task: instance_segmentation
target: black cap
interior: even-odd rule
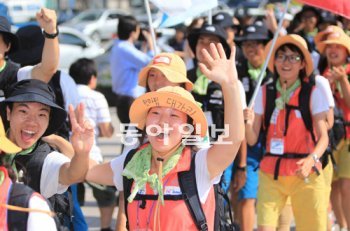
[[[229,14],[225,12],[221,12],[216,14],[212,17],[212,23],[220,26],[224,28],[229,27],[230,27],[234,26],[233,21],[233,17]]]
[[[29,79],[20,81],[11,86],[6,92],[6,99],[0,103],[1,115],[6,117],[6,103],[23,102],[36,102],[44,104],[50,106],[51,110],[50,115],[50,119],[47,130],[45,131],[44,136],[46,136],[54,133],[60,128],[67,117],[66,111],[56,104],[55,99],[55,93],[49,85],[42,81],[34,79]]]
[[[240,36],[235,38],[235,41],[238,42],[246,41],[250,40],[254,40],[266,42],[271,39],[270,38],[269,33],[267,27],[262,23],[259,24],[257,23],[254,24],[249,26],[244,27],[243,30],[243,34]]]
[[[11,43],[11,47],[8,53],[10,54],[18,49],[18,39],[16,35],[12,33],[11,32],[11,27],[10,23],[6,17],[2,16],[0,16],[0,33],[5,35],[9,38]]]
[[[230,55],[231,51],[230,47],[226,41],[227,37],[226,31],[221,26],[213,24],[213,25],[204,24],[200,29],[196,29],[190,32],[188,36],[189,45],[191,49],[195,54],[196,50],[196,46],[200,35],[213,35],[219,38],[220,42],[223,46],[223,47],[228,58]]]

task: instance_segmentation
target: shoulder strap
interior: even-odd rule
[[[128,179],[128,178],[123,176],[123,180],[124,198],[124,204],[126,219],[127,219],[126,226],[128,230],[129,228],[128,220],[127,207],[128,203],[127,199],[130,195],[131,193],[131,189],[133,181],[132,179]],[[130,150],[126,157],[124,161],[124,164],[123,169],[125,168],[128,163],[132,158],[137,151],[139,149],[133,149],[131,150]]]
[[[264,129],[267,131],[270,124],[271,117],[274,109],[275,109],[275,100],[277,95],[277,91],[275,86],[276,82],[274,80],[273,82],[264,86],[265,90],[265,104],[264,123]]]
[[[56,99],[56,103],[63,108],[64,108],[64,100],[62,91],[60,83],[60,76],[61,72],[58,70],[52,77],[48,84],[51,86],[55,93]]]
[[[208,230],[208,228],[206,218],[199,199],[195,174],[195,154],[192,154],[191,166],[189,171],[179,172],[178,175],[179,183],[181,190],[185,197],[185,202],[190,212],[191,216],[195,222],[198,229],[198,230],[203,231]]]
[[[8,204],[25,208],[28,208],[29,204],[29,201],[31,197],[34,192],[31,188],[26,186],[22,184],[14,183],[11,188],[9,200]],[[8,216],[7,221],[9,229],[10,230],[24,230],[26,226],[27,228],[28,213],[26,212],[16,211],[12,210],[8,210]]]
[[[314,75],[310,76],[310,77],[308,82],[302,81],[301,88],[301,90],[299,94],[299,106],[303,121],[305,126],[310,133],[312,138],[313,142],[316,143],[316,137],[314,133],[313,126],[312,118],[310,110],[311,100],[311,92],[315,83],[315,77]]]

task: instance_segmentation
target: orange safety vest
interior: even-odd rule
[[[184,200],[165,200],[164,205],[160,204],[160,228],[162,231],[185,230],[189,230],[197,231],[196,225],[192,218]],[[147,200],[145,205],[141,207],[141,201],[134,200],[130,203],[128,203],[127,209],[129,228],[131,230],[154,230],[158,229],[153,225],[157,200]],[[163,184],[164,196],[169,195],[177,195],[181,194],[178,178],[178,172],[190,170],[191,158],[191,149],[185,147],[177,165],[163,178]],[[214,231],[215,204],[214,188],[211,187],[206,202],[202,206],[207,222],[209,231]],[[139,191],[140,194],[153,195],[159,194],[153,190],[147,183],[146,188]]]
[[[260,164],[261,171],[270,174],[275,174],[275,170],[277,163],[279,164],[278,175],[281,176],[292,176],[296,174],[296,170],[299,168],[296,163],[306,155],[312,153],[315,147],[311,134],[305,126],[300,110],[294,109],[290,110],[289,118],[287,118],[287,110],[285,108],[281,110],[275,109],[271,117],[270,124],[267,131],[266,142],[266,152],[271,154],[271,146],[273,142],[279,141],[283,141],[283,154],[270,156],[268,155],[264,156]],[[294,92],[289,100],[288,105],[298,107],[299,105],[299,94],[302,87],[298,87]],[[302,156],[299,158],[283,158],[284,153],[285,157],[287,154],[298,155]],[[266,104],[266,86],[263,86],[263,103]],[[321,165],[319,162],[316,168],[321,169]],[[277,98],[281,95],[277,92]],[[282,157],[279,161],[277,157]]]

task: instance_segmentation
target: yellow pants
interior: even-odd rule
[[[327,188],[325,184],[325,179],[321,170],[321,175],[317,176],[315,173],[309,176],[309,182],[307,183],[302,179],[296,176],[279,176],[278,180],[273,180],[273,175],[259,172],[259,183],[257,209],[258,217],[258,226],[276,227],[277,225],[279,215],[286,204],[288,196],[290,197],[296,224],[297,231],[325,231],[327,226],[327,221],[326,221],[328,201],[325,197]]]
[[[335,179],[343,178],[350,179],[350,155],[349,148],[350,140],[345,140],[347,141],[342,140],[338,146],[336,151],[334,152],[336,160],[337,167],[338,167],[336,172],[335,170]]]

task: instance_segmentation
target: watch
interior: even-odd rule
[[[319,162],[319,158],[318,158],[317,154],[312,154],[312,159],[313,159],[315,164]]]
[[[236,166],[236,169],[240,171],[246,171],[246,166],[242,167],[238,166]]]
[[[57,25],[56,28],[56,33],[52,34],[50,34],[46,32],[44,31],[46,30],[43,30],[43,34],[45,38],[52,39],[56,38],[58,36],[59,32]]]

